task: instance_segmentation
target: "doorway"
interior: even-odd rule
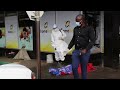
[[[120,42],[119,37],[119,33],[120,19],[120,11],[105,11],[104,14],[105,17],[104,18],[105,23],[104,21],[105,26],[104,24],[105,28],[105,35],[104,33],[105,37],[105,52],[104,57],[105,55],[104,65],[110,67],[114,68],[118,68],[120,62],[119,57]]]

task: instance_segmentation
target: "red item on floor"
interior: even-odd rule
[[[88,63],[87,68],[87,72],[91,72],[96,70],[96,69],[93,65],[92,63]],[[79,65],[78,70],[79,73],[81,73],[81,65]]]
[[[57,69],[55,68],[50,68],[49,71],[50,73],[57,76],[62,75],[69,75],[73,74],[72,71],[72,65],[71,64],[64,67],[58,68]],[[87,72],[91,72],[96,70],[96,69],[93,65],[92,63],[88,63],[87,68]],[[81,73],[81,67],[79,63],[78,72],[80,75]]]
[[[61,71],[61,75],[66,75],[66,73],[62,72]]]

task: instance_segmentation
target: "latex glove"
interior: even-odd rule
[[[65,57],[67,53],[67,51],[64,51],[63,54]]]
[[[65,55],[73,49],[68,49],[68,48],[63,52],[64,54]]]
[[[63,53],[64,56],[66,56],[67,52],[68,54],[69,49],[66,49]]]

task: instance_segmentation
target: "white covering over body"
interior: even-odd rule
[[[59,30],[55,24],[53,27],[53,28],[51,36],[51,43],[53,47],[55,50],[55,57],[56,61],[60,61],[58,60],[64,61],[65,57],[64,57],[67,53],[68,48],[67,50],[68,46],[68,45],[64,40],[66,36],[65,32],[63,30]]]

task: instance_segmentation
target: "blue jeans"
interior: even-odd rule
[[[80,55],[80,52],[82,51],[78,50],[74,50],[72,54],[72,69],[74,77],[74,79],[79,79],[79,75],[78,70],[79,64],[81,64],[81,69],[82,79],[87,79],[87,66],[90,56],[90,49],[87,53]]]

